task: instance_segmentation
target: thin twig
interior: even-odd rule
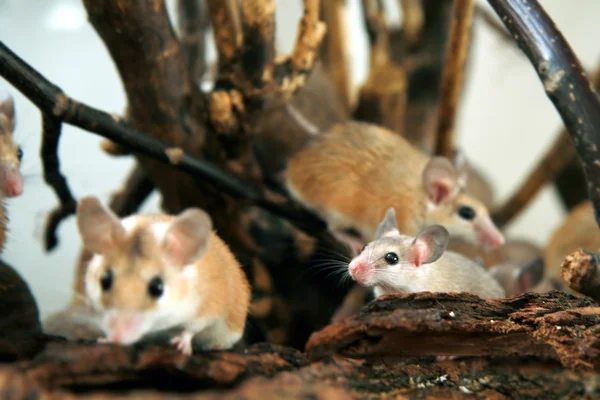
[[[118,216],[122,218],[137,212],[138,210],[155,188],[153,183],[146,172],[141,165],[137,163],[122,186],[122,189],[111,196],[110,207]]]
[[[598,153],[600,142],[600,100],[583,70],[580,62],[555,24],[537,0],[530,0],[523,2],[500,0],[488,0],[507,28],[530,60],[544,86],[546,93],[559,113],[573,141],[584,170],[587,183],[589,197],[594,207],[596,221],[600,226],[600,188],[600,160]]]
[[[41,157],[43,161],[44,177],[46,183],[52,187],[59,200],[59,206],[54,209],[48,217],[45,232],[45,247],[47,251],[53,250],[57,246],[58,242],[56,232],[62,220],[75,213],[76,209],[76,202],[65,178],[60,171],[60,164],[58,154],[58,149],[62,125],[61,120],[44,112],[42,116],[43,128],[43,132],[41,152]]]
[[[346,0],[323,0],[323,15],[327,28],[327,33],[323,47],[322,58],[327,71],[330,75],[333,82],[346,108],[350,109],[352,101],[351,84],[351,73],[349,63],[349,57],[347,43],[348,33]]]
[[[78,102],[65,95],[62,90],[50,82],[0,42],[0,75],[14,86],[39,108],[42,112],[47,113],[58,120],[81,128],[112,140],[116,143],[134,149],[136,153],[146,155],[192,176],[206,181],[218,186],[222,191],[237,198],[242,198],[275,214],[289,221],[298,228],[314,236],[322,235],[327,226],[322,220],[296,203],[289,201],[282,203],[271,201],[261,189],[244,182],[220,169],[210,162],[198,158],[184,151],[176,164],[172,164],[168,154],[171,147],[162,141],[140,132],[128,125],[116,121],[111,115]]]
[[[178,10],[178,23],[180,32],[179,37],[187,63],[196,81],[199,81],[204,75],[206,68],[206,44],[205,35],[207,27],[209,23],[205,7],[205,1],[201,0],[178,0],[177,4]]]
[[[385,11],[382,0],[362,0],[362,4],[367,34],[371,48],[371,56],[370,54],[371,63],[370,68],[373,69],[380,65],[387,63],[389,60],[388,48],[389,44],[389,34],[385,17]]]
[[[566,167],[571,161],[575,159],[576,154],[571,137],[566,129],[562,128],[551,146],[513,195],[500,207],[493,214],[493,219],[500,228],[505,225],[521,212],[547,183],[555,179],[556,175]],[[600,64],[596,69],[592,77],[592,83],[596,89],[600,88]]]
[[[452,158],[454,153],[454,140],[453,136],[457,111],[463,84],[464,67],[470,42],[470,31],[472,20],[474,0],[454,0],[452,12],[453,17],[450,29],[450,34],[445,53],[446,60],[443,75],[441,97],[439,107],[435,154]]]
[[[399,7],[402,11],[403,18],[402,27],[403,36],[406,40],[408,46],[411,47],[418,43],[421,37],[425,19],[423,7],[421,0],[398,0]]]
[[[489,11],[479,4],[476,4],[474,12],[476,17],[480,18],[495,32],[501,36],[501,38],[513,44],[513,38],[503,25],[498,21],[496,17],[489,12]]]
[[[223,71],[227,70],[237,56],[242,46],[243,40],[239,7],[238,0],[207,0],[207,6],[209,13],[214,36],[215,44],[218,55],[219,71]]]

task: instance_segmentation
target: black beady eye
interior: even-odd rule
[[[17,155],[20,162],[21,161],[23,157],[23,151],[21,147],[19,147],[17,151]]]
[[[151,297],[158,298],[163,294],[164,290],[164,286],[162,278],[161,278],[157,276],[152,279],[149,283],[148,288],[148,292]]]
[[[101,287],[103,291],[108,291],[111,289],[113,281],[113,274],[111,270],[107,270],[102,276],[100,280]]]
[[[466,220],[472,220],[475,216],[476,215],[475,211],[472,207],[468,206],[462,206],[458,209],[458,213],[460,217]]]
[[[388,264],[393,265],[397,264],[399,260],[399,258],[397,254],[393,252],[390,252],[385,255],[385,260]]]

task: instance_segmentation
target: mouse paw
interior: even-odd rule
[[[178,350],[184,354],[188,355],[192,355],[193,351],[192,345],[192,341],[194,334],[190,332],[182,332],[181,335],[174,337],[170,342],[172,345],[176,346]]]

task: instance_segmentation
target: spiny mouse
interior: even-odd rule
[[[361,285],[373,289],[375,296],[392,293],[437,292],[469,292],[484,298],[500,298],[506,296],[503,288],[483,267],[461,255],[446,250],[449,239],[449,232],[441,225],[427,226],[414,237],[401,234],[398,227],[394,208],[389,208],[376,233],[376,240],[366,245],[362,252],[349,263],[348,270],[351,277]]]
[[[230,348],[241,339],[245,326],[250,298],[250,286],[240,265],[225,243],[213,232],[211,219],[206,212],[192,207],[176,215],[133,215],[120,220],[110,209],[104,208],[96,197],[86,197],[80,201],[77,211],[77,226],[85,247],[94,254],[88,265],[85,277],[85,292],[94,310],[102,315],[100,325],[106,336],[106,341],[126,345],[136,342],[146,334],[182,326],[183,331],[170,342],[182,352],[191,355],[193,338],[203,350]]]

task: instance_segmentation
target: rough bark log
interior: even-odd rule
[[[463,84],[464,69],[467,57],[470,40],[470,34],[474,4],[474,0],[454,0],[452,11],[452,20],[449,37],[445,53],[445,65],[442,80],[442,85],[437,128],[435,154],[452,159],[454,155],[455,147],[454,133],[458,106]]]
[[[317,360],[330,355],[359,358],[433,356],[508,357],[518,354],[559,361],[567,368],[579,368],[590,369],[600,367],[600,359],[596,354],[600,344],[597,334],[600,330],[600,309],[590,298],[577,298],[559,291],[537,295],[530,293],[516,297],[497,300],[484,300],[476,296],[467,294],[450,294],[420,293],[408,295],[389,295],[373,301],[357,314],[337,324],[329,326],[311,336],[306,349],[311,360]]]
[[[596,220],[600,226],[600,189],[600,163],[597,155],[600,144],[600,100],[582,68],[580,62],[554,23],[537,0],[529,0],[525,2],[509,2],[505,0],[488,0],[514,38],[530,60],[543,84],[547,95],[559,113],[575,145],[576,150],[583,167],[588,187],[588,195],[594,207]]]

